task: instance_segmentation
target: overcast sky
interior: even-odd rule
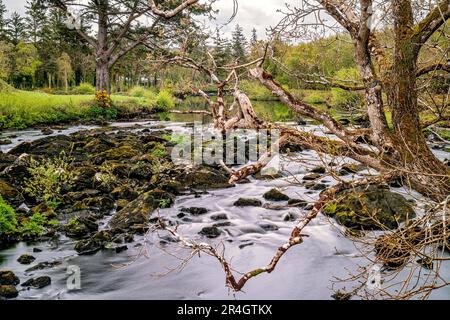
[[[277,9],[281,9],[285,7],[285,3],[295,3],[295,0],[238,0],[239,6],[238,14],[234,20],[228,25],[223,27],[223,32],[229,35],[236,23],[239,23],[244,29],[247,38],[250,38],[251,30],[255,27],[258,32],[259,39],[265,38],[266,28],[277,24],[281,17],[280,13],[276,13]],[[220,26],[226,23],[232,15],[233,9],[233,0],[218,0],[214,7],[220,11],[216,21],[212,23]],[[16,11],[22,15],[26,12],[24,7],[27,0],[3,0],[9,12],[10,13]]]

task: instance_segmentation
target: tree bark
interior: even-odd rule
[[[393,0],[393,6],[395,21],[394,29],[395,45],[390,84],[388,88],[388,96],[394,128],[394,148],[399,153],[400,159],[399,165],[403,164],[407,176],[416,190],[433,199],[441,201],[449,194],[450,186],[450,171],[448,167],[436,158],[429,148],[423,133],[419,115],[416,83],[417,75],[417,61],[420,48],[413,40],[410,30],[413,26],[413,18],[410,0]]]

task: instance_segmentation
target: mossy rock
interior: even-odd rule
[[[354,174],[359,172],[365,169],[365,167],[359,164],[351,163],[347,163],[343,165],[339,171],[339,175],[342,176],[350,174]]]
[[[52,219],[56,217],[57,215],[54,209],[55,208],[50,207],[47,203],[44,202],[36,206],[31,209],[32,213],[38,213],[42,215],[48,219]]]
[[[97,233],[92,237],[90,239],[84,240],[79,241],[75,246],[75,249],[80,255],[93,254],[102,249],[112,240],[112,236],[111,235],[108,231],[104,230]]]
[[[270,190],[263,195],[264,199],[271,201],[288,201],[290,198],[286,195],[281,192],[277,189],[274,188]]]
[[[2,297],[8,299],[16,298],[18,295],[18,290],[12,285],[0,285],[0,297]]]
[[[396,229],[401,222],[414,218],[416,214],[408,201],[401,195],[390,191],[382,186],[370,186],[366,188],[362,187],[344,191],[339,193],[336,200],[328,204],[322,209],[322,213],[326,215],[334,218],[341,224],[349,228],[373,230],[378,229]]]
[[[139,151],[130,146],[125,145],[117,148],[110,149],[106,151],[99,153],[95,155],[95,158],[100,158],[108,160],[126,160],[130,159],[141,153]]]
[[[233,205],[236,206],[241,207],[245,207],[249,206],[258,207],[262,206],[262,202],[258,199],[248,198],[240,198],[236,201],[235,201]]]
[[[117,213],[111,220],[109,224],[113,229],[121,229],[125,230],[131,228],[133,225],[146,224],[153,211],[162,206],[166,206],[170,205],[174,202],[175,196],[172,194],[159,189],[156,189],[141,195]]]
[[[0,179],[0,193],[2,197],[8,201],[15,199],[20,196],[20,192],[12,185],[10,183],[3,179]]]
[[[227,188],[233,186],[228,183],[229,178],[226,174],[219,170],[211,167],[203,166],[198,166],[192,169],[187,170],[179,174],[176,180],[181,182],[185,188],[190,188],[206,190],[209,189],[214,189]]]

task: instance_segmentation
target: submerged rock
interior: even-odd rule
[[[288,202],[288,206],[293,207],[306,207],[308,204],[309,203],[305,200],[301,199],[289,199]]]
[[[211,216],[211,220],[216,221],[224,220],[228,220],[228,218],[226,214],[218,214]]]
[[[21,286],[26,287],[33,287],[39,289],[43,288],[51,284],[51,278],[48,276],[43,276],[28,280],[27,281],[21,284]]]
[[[212,189],[227,188],[233,186],[228,183],[229,178],[226,174],[219,170],[211,167],[203,166],[199,166],[182,172],[177,176],[176,180],[182,183],[182,185],[186,188],[203,189],[201,190]]]
[[[37,259],[31,255],[27,254],[23,254],[16,260],[21,264],[30,264]]]
[[[14,286],[19,284],[20,282],[19,278],[11,271],[7,270],[5,271],[0,271],[0,285],[10,285]]]
[[[288,201],[290,198],[286,195],[281,192],[277,189],[274,188],[267,192],[263,195],[264,199],[271,201]]]
[[[316,180],[322,177],[322,175],[318,173],[312,173],[305,175],[303,178],[304,181],[311,181]]]
[[[156,189],[141,195],[135,200],[131,202],[114,216],[111,220],[109,224],[113,229],[120,229],[127,230],[133,225],[146,224],[153,211],[160,207],[166,207],[172,204],[175,197],[170,193],[157,189]]]
[[[349,228],[364,229],[383,229],[381,228],[393,229],[397,228],[399,223],[415,217],[415,213],[409,202],[401,195],[392,192],[382,186],[370,186],[368,187],[362,187],[344,191],[337,194],[337,200],[326,205],[322,210],[324,214],[335,218],[341,224]]]
[[[209,227],[205,227],[198,233],[205,236],[209,238],[215,238],[219,237],[222,233],[222,231],[216,226],[213,226]]]
[[[258,199],[248,198],[240,198],[236,201],[235,201],[233,205],[235,206],[242,207],[251,206],[258,207],[262,206],[262,202]]]
[[[8,299],[16,298],[18,296],[18,292],[16,288],[12,285],[0,285],[0,297],[2,297]]]
[[[97,252],[105,247],[107,243],[111,242],[112,239],[111,235],[108,231],[104,230],[99,232],[89,239],[80,241],[75,245],[75,249],[80,255],[84,255],[93,254]]]
[[[63,263],[60,261],[45,261],[47,262],[43,262],[39,263],[36,265],[25,270],[25,272],[31,272],[33,271],[47,269],[52,268],[58,265],[60,265]]]
[[[188,208],[183,208],[182,207],[181,212],[186,213],[188,213],[194,216],[197,216],[206,214],[209,211],[205,208],[201,207],[192,207]]]

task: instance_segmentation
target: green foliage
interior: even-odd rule
[[[28,239],[34,239],[41,236],[45,234],[45,225],[47,224],[47,220],[44,216],[39,213],[34,213],[28,220],[23,223],[20,229],[20,232],[23,238]]]
[[[59,157],[52,159],[45,159],[39,162],[33,159],[32,159],[28,170],[31,176],[26,182],[25,192],[34,197],[39,201],[50,202],[54,202],[59,200],[61,195],[61,189],[65,186],[69,186],[73,184],[74,174],[70,167],[73,160],[67,156],[65,152],[62,152]]]
[[[80,83],[80,85],[72,89],[72,91],[74,94],[85,95],[91,95],[95,94],[95,88],[92,84],[88,83]]]
[[[88,117],[92,119],[99,119],[112,120],[117,118],[118,112],[117,108],[113,107],[109,108],[105,108],[97,105],[90,107],[88,113]]]
[[[140,98],[145,97],[146,94],[148,90],[141,86],[135,86],[129,90],[129,94],[134,97],[138,97]]]
[[[310,91],[309,94],[308,92],[304,98],[304,101],[309,104],[325,104],[327,101],[327,96],[326,92],[322,91]]]
[[[361,98],[359,94],[358,93],[338,88],[333,88],[331,91],[332,94],[331,101],[330,105],[338,109],[351,110],[359,107],[361,102]]]
[[[17,225],[16,214],[13,208],[5,202],[3,198],[0,195],[0,235],[6,234],[6,235],[15,233],[17,230]]]
[[[173,95],[167,90],[164,90],[160,91],[156,98],[154,105],[154,108],[159,112],[164,112],[174,108],[175,106],[175,99]]]
[[[260,101],[270,101],[277,100],[269,90],[258,82],[254,81],[243,80],[242,82],[241,80],[240,86],[241,90],[247,94],[251,100]]]

